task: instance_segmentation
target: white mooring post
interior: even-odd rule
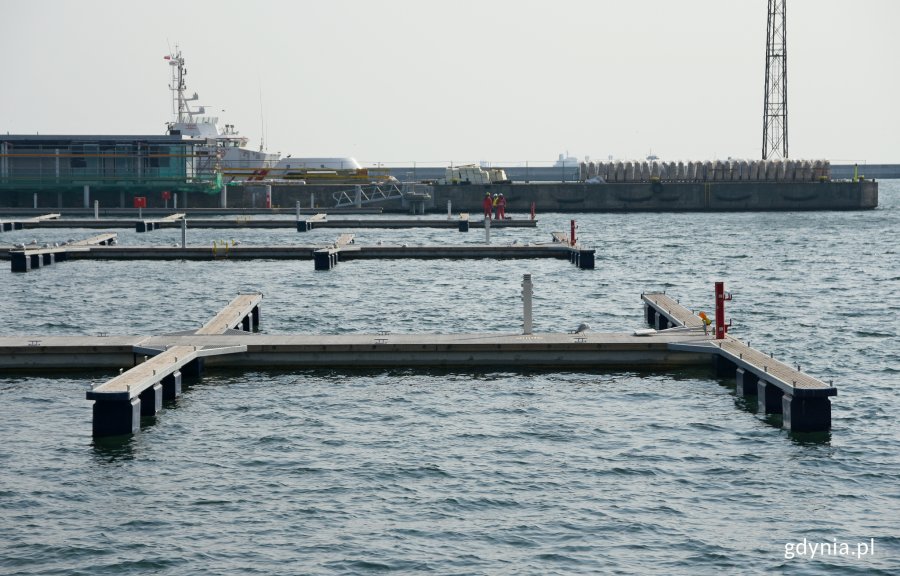
[[[485,240],[486,244],[490,244],[490,235],[491,223],[491,219],[486,217],[484,220],[485,238]]]
[[[524,314],[523,329],[523,333],[527,335],[532,334],[532,312],[533,286],[531,274],[523,274],[522,290],[523,310]]]
[[[90,207],[90,185],[83,185],[83,208],[86,209]]]
[[[448,220],[452,218],[452,203],[450,199],[448,199],[447,202],[447,216]]]
[[[34,209],[37,209],[38,207],[38,194],[39,193],[35,192],[33,194],[33,205]]]
[[[359,185],[355,185],[355,198],[354,202],[356,208],[361,208],[362,204],[362,187]]]
[[[174,193],[173,194],[173,209],[176,210],[177,210],[178,206],[178,193],[176,192]]]
[[[187,215],[182,218],[181,225],[181,245],[182,249],[186,248],[186,243]]]
[[[296,201],[296,221],[299,222],[300,220],[300,212],[301,208],[300,207],[300,200]]]
[[[314,199],[314,193],[312,192],[310,192],[310,209],[314,209],[315,208]]]
[[[94,200],[94,218],[95,220],[99,220],[99,202],[98,200]]]

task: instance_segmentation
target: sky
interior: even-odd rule
[[[256,1],[0,0],[0,47],[4,56],[0,89],[0,131],[15,134],[162,134],[172,115],[169,68],[163,57],[179,46],[187,63],[187,89],[200,95],[199,102],[250,139],[250,147],[258,149],[264,135],[266,150],[299,156],[354,156],[364,165],[436,165],[482,161],[508,165],[551,163],[562,153],[595,160],[643,158],[652,152],[666,161],[761,157],[767,0],[332,0]],[[789,145],[791,158],[826,158],[838,163],[900,163],[900,34],[896,33],[900,4],[897,0],[791,0],[787,1]]]

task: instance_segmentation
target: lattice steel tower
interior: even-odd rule
[[[785,10],[786,0],[768,0],[768,14],[766,48],[766,67],[762,159],[773,157],[788,158],[788,127],[787,82],[786,31],[786,14]]]

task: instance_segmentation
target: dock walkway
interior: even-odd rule
[[[229,247],[224,251],[215,246],[191,246],[183,248],[175,246],[63,246],[47,250],[56,255],[56,260],[183,260],[314,260],[317,270],[330,270],[343,261],[372,259],[565,259],[582,269],[594,269],[594,249],[556,244],[471,244],[411,246],[407,245],[360,245],[342,241],[353,236],[349,234],[341,234],[336,242],[327,245],[269,246],[237,245]],[[12,272],[27,272],[40,266],[35,258],[30,259],[13,251],[0,253],[0,259],[5,255],[12,258]],[[36,255],[36,251],[29,251],[28,255]]]
[[[128,364],[134,367],[85,393],[94,403],[94,435],[131,434],[139,429],[141,416],[157,414],[164,400],[177,397],[181,392],[181,375],[201,376],[205,366],[247,368],[384,367],[505,370],[553,369],[576,370],[616,369],[671,370],[689,366],[712,366],[721,375],[735,378],[737,396],[757,396],[761,413],[783,413],[783,426],[794,431],[821,431],[831,429],[831,397],[837,389],[763,354],[731,336],[718,341],[703,333],[691,311],[664,294],[644,293],[641,300],[656,315],[666,314],[673,325],[664,330],[615,333],[450,334],[344,334],[338,335],[254,334],[259,318],[260,294],[239,294],[223,310],[197,330],[150,336],[0,336],[0,370],[42,371],[78,368],[115,369]]]
[[[62,245],[37,247],[20,245],[7,250],[6,255],[11,259],[11,272],[25,272],[54,264],[59,261],[67,260],[70,255],[89,253],[91,248],[97,246],[106,246],[114,244],[117,240],[117,233],[106,233],[77,241],[72,241]]]
[[[784,427],[796,431],[814,431],[831,429],[831,409],[829,397],[838,395],[835,387],[755,349],[733,336],[728,335],[722,339],[709,339],[701,343],[673,343],[672,349],[695,351],[710,346],[715,354],[715,363],[717,374],[722,377],[735,379],[736,395],[744,397],[757,396],[758,410],[763,413],[782,414]],[[641,295],[645,306],[645,317],[648,323],[663,331],[673,328],[686,328],[691,332],[699,333],[703,328],[703,321],[691,311],[669,296],[663,293],[645,293]]]
[[[187,218],[187,226],[192,229],[296,229],[302,232],[320,228],[335,229],[406,229],[419,228],[442,229],[459,229],[459,222],[434,218],[375,218],[363,219],[341,218],[329,220],[322,214],[306,219],[258,219],[246,217],[232,218]],[[134,229],[140,233],[158,229],[173,229],[182,227],[183,214],[173,214],[166,219],[144,220],[123,218],[35,220],[16,221],[17,229],[57,229],[70,228],[93,229]],[[492,228],[534,228],[537,224],[537,220],[522,219],[495,221],[491,223]],[[484,228],[483,220],[473,220],[469,225],[474,228]],[[5,225],[13,225],[11,221]]]
[[[156,347],[145,339],[134,346],[134,352],[148,352],[144,361],[109,381],[88,391],[85,398],[94,401],[94,435],[99,436],[132,433],[139,429],[141,416],[153,416],[161,409],[163,400],[172,400],[181,394],[182,370],[188,370],[189,374],[199,376],[203,371],[205,358],[246,352],[246,344],[236,343],[199,345],[195,342],[183,344],[167,342]],[[231,332],[234,327],[241,326],[252,332],[253,319],[259,320],[259,305],[263,296],[258,293],[239,295],[207,323],[192,334],[199,336],[221,335]]]
[[[51,213],[18,220],[4,220],[0,217],[0,232],[4,232],[28,228],[39,225],[44,222],[52,221],[60,218],[61,214],[57,213]]]

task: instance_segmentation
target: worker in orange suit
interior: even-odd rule
[[[492,218],[493,206],[493,202],[490,193],[486,191],[485,196],[483,202],[483,206],[484,218],[488,220]]]
[[[498,219],[503,220],[505,219],[506,200],[503,194],[504,193],[500,193],[497,203],[498,213]]]
[[[708,336],[709,326],[711,325],[712,321],[705,312],[701,311],[699,314],[699,316],[703,322],[704,334]]]

